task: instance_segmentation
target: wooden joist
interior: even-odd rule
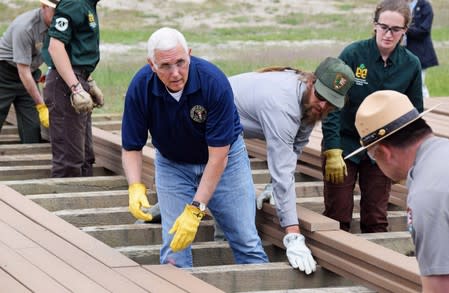
[[[311,212],[307,213],[298,206],[302,233],[306,236],[309,247],[320,265],[338,274],[365,285],[381,292],[420,292],[421,288],[417,259],[411,258],[371,242],[361,237],[342,231],[338,227],[334,229],[330,226],[316,226],[314,231],[310,230],[310,222],[314,222],[320,216]],[[268,219],[266,215],[272,215],[276,212],[274,208],[265,202],[262,213],[258,212],[257,225],[262,238],[284,249],[282,241],[284,232],[276,220]]]

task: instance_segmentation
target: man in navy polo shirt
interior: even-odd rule
[[[207,206],[222,229],[233,251],[236,263],[262,263],[268,261],[255,227],[255,194],[248,156],[241,133],[242,129],[233,98],[233,92],[226,76],[214,65],[202,59],[192,56],[184,37],[179,31],[169,28],[161,28],[153,33],[148,41],[148,65],[144,66],[134,77],[127,91],[122,126],[122,159],[129,186],[129,210],[138,219],[150,221],[152,216],[141,211],[141,207],[149,207],[145,186],[142,182],[142,149],[147,142],[149,130],[156,152],[155,165],[156,171],[155,178],[159,205],[161,210],[163,243],[160,255],[160,263],[170,263],[179,267],[192,267],[191,245]]]

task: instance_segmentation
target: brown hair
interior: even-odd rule
[[[314,83],[316,79],[315,75],[312,73],[303,71],[299,69],[286,66],[271,66],[269,67],[260,68],[255,71],[261,73],[265,72],[286,71],[292,71],[296,74],[298,75],[298,79],[304,82],[310,82]]]
[[[404,18],[405,24],[404,22],[404,27],[408,28],[409,25],[411,21],[411,12],[408,4],[407,1],[403,0],[382,0],[377,6],[374,13],[374,18],[373,20],[375,23],[379,21],[380,14],[386,11],[390,11],[397,12],[403,16]]]
[[[394,133],[387,137],[383,140],[379,142],[383,144],[388,145],[399,148],[405,148],[410,145],[414,144],[428,135],[433,133],[431,127],[427,124],[425,120],[421,118],[415,121]]]

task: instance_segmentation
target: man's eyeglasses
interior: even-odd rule
[[[172,64],[164,63],[160,65],[155,64],[157,69],[165,73],[169,73],[173,71],[172,70],[176,68],[179,69],[183,69],[188,63],[188,61],[184,59],[181,59],[176,62],[177,63]]]
[[[403,32],[406,28],[406,27],[395,26],[391,26],[391,27],[387,25],[382,23],[376,22],[376,26],[380,28],[382,31],[382,32],[386,34],[389,30],[392,34],[398,34]]]

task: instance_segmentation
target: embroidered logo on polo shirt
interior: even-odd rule
[[[88,14],[88,18],[89,26],[93,29],[94,29],[98,26],[97,25],[95,21],[95,18],[92,12],[89,12]]]
[[[367,85],[368,83],[366,80],[368,72],[368,68],[363,63],[358,66],[357,66],[355,74],[355,84],[360,86]]]
[[[361,64],[357,67],[355,75],[357,78],[366,79],[368,71],[368,70],[365,66],[364,64]]]
[[[206,110],[203,106],[199,105],[196,105],[192,107],[190,111],[190,115],[191,119],[198,123],[204,123],[206,119],[207,115],[207,111]]]
[[[67,19],[63,17],[60,17],[55,20],[55,28],[60,31],[63,32],[63,31],[67,30],[68,26],[68,21]]]

